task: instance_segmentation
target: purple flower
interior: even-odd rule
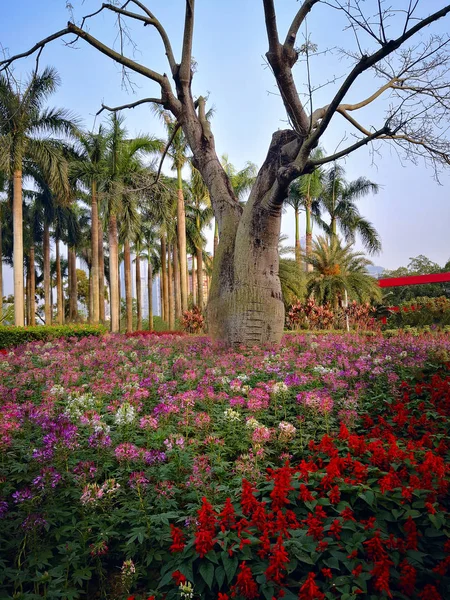
[[[18,504],[24,502],[24,501],[32,499],[34,496],[32,492],[29,488],[25,488],[21,490],[18,490],[12,494],[12,498],[13,498],[15,503]]]
[[[4,518],[5,515],[8,511],[8,506],[7,502],[3,501],[0,501],[0,518]]]

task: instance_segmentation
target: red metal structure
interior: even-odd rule
[[[450,282],[450,272],[445,273],[441,273],[421,275],[410,276],[391,278],[379,279],[378,282],[381,288],[412,285],[426,284],[435,283]]]

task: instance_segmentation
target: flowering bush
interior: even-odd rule
[[[0,355],[0,597],[37,598],[179,599],[316,598],[410,598],[421,600],[447,598],[450,584],[449,476],[450,340],[446,335],[381,337],[289,334],[279,347],[231,351],[200,337],[113,336],[30,343]]]
[[[190,310],[183,312],[182,323],[183,330],[189,333],[200,333],[204,326],[204,319],[200,307],[195,306]]]
[[[424,297],[415,299],[411,301],[402,303],[400,306],[389,308],[390,314],[387,320],[387,327],[409,327],[438,326],[443,327],[450,324],[450,299],[443,297],[432,298]]]
[[[334,311],[328,304],[324,305],[317,305],[313,298],[302,303],[300,301],[292,306],[288,313],[287,322],[289,329],[304,329],[319,330],[346,329],[347,325],[347,319],[350,329],[357,331],[379,331],[381,327],[380,323],[375,317],[375,310],[369,303],[359,304],[355,301],[350,302],[347,307],[341,307]]]

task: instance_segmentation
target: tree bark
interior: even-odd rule
[[[139,251],[140,253],[140,248],[137,248],[136,255],[136,265],[135,263],[136,271],[136,286],[137,308],[137,331],[142,331],[142,302],[141,279],[141,265]]]
[[[174,295],[173,274],[172,259],[171,255],[172,245],[168,243],[167,247],[168,253],[168,288],[169,310],[169,330],[173,331],[175,327],[175,300]]]
[[[213,258],[215,258],[219,241],[219,232],[218,223],[217,219],[215,219],[214,226],[214,230],[213,249]]]
[[[131,333],[133,329],[133,317],[132,296],[131,265],[130,244],[127,238],[124,243],[124,267],[125,289],[126,318],[126,329],[127,333]]]
[[[29,256],[25,262],[26,266],[25,285],[25,322],[26,326],[30,326],[31,316],[31,309],[30,286],[30,267]]]
[[[92,311],[91,322],[98,325],[100,317],[100,306],[99,283],[99,228],[98,211],[97,184],[93,180],[91,188],[91,267],[92,275],[91,284],[92,306]]]
[[[105,270],[104,259],[103,236],[103,228],[100,219],[98,221],[98,265],[99,287],[99,319],[101,323],[105,323]]]
[[[198,298],[198,306],[202,311],[204,307],[204,296],[203,262],[202,248],[196,248],[197,264],[197,276]]]
[[[36,292],[35,275],[35,250],[34,245],[31,245],[29,254],[30,276],[30,325],[35,327],[36,323],[36,313],[35,296]]]
[[[148,299],[148,328],[151,332],[153,329],[153,304],[152,306],[153,298],[152,290],[153,284],[153,278],[151,258],[151,249],[149,245],[148,250],[147,277]]]
[[[181,170],[179,167],[177,170],[178,183],[177,198],[177,226],[178,244],[180,263],[181,298],[182,312],[188,309],[188,281],[187,262],[186,239],[185,207],[184,200],[184,196],[182,186],[182,181]]]
[[[161,265],[162,287],[163,292],[162,305],[163,320],[168,322],[169,316],[169,309],[168,286],[168,282],[166,262],[167,253],[166,246],[166,239],[164,234],[161,238]]]
[[[312,250],[312,230],[311,207],[309,201],[306,206],[306,255],[307,257],[311,256]],[[307,266],[307,271],[312,273],[313,267],[308,261]]]
[[[164,322],[164,311],[163,292],[163,282],[162,273],[160,269],[159,275],[159,279],[160,297],[160,308],[161,318]]]
[[[88,267],[89,274],[88,277],[88,321],[91,325],[92,322],[93,306],[93,297],[92,290],[93,284],[92,275],[92,271],[90,267]]]
[[[118,247],[118,240],[117,219],[115,215],[111,213],[109,220],[109,245],[110,283],[110,310],[111,332],[115,333],[119,332],[120,326],[119,316],[120,312],[119,280]]]
[[[77,285],[76,262],[76,251],[74,247],[69,247],[68,250],[69,277],[69,320],[73,322],[77,321],[78,316],[77,291]]]
[[[299,221],[299,213],[298,209],[294,209],[295,217],[295,255],[296,261],[299,267],[300,269],[302,265],[301,248],[300,238]]]
[[[22,194],[22,169],[14,169],[13,180],[13,267],[14,289],[14,304],[15,326],[24,327],[24,274],[23,235],[23,217]]]
[[[44,222],[43,241],[43,271],[44,299],[44,305],[45,325],[52,325],[52,308],[51,293],[50,270],[50,237],[49,226],[47,222]]]
[[[59,240],[57,239],[55,240],[56,262],[56,278],[57,300],[57,324],[62,325],[64,321],[63,312],[63,295],[61,271],[60,250],[59,244]]]
[[[173,248],[174,279],[174,285],[175,307],[175,319],[181,319],[182,314],[181,305],[181,292],[180,271],[180,267],[178,251],[178,245],[176,241],[174,241]]]
[[[192,267],[191,272],[191,277],[190,282],[191,280],[192,305],[195,306],[197,305],[197,295],[196,284],[197,286],[196,277],[196,266],[195,261],[196,263],[195,255],[193,254],[192,253],[191,260]]]

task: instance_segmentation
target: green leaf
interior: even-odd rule
[[[231,557],[226,553],[222,553],[222,560],[227,578],[230,585],[236,572],[238,567],[238,561],[237,557]]]
[[[214,577],[214,565],[209,561],[203,561],[200,566],[199,569],[200,574],[210,589],[212,588],[212,585]]]
[[[215,576],[219,589],[221,589],[225,579],[225,571],[223,567],[219,565],[215,570]]]

